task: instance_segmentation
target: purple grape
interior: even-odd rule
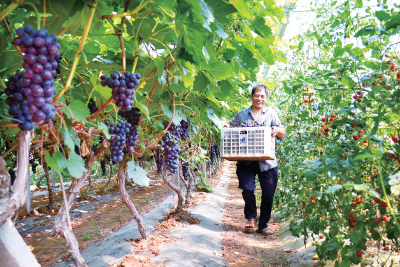
[[[41,64],[44,65],[46,62],[47,64],[47,57],[45,55],[41,54],[40,53],[37,57],[37,60],[36,61]]]
[[[27,51],[29,54],[32,54],[36,56],[37,54],[38,56],[38,50],[37,52],[36,48],[32,47],[29,47]]]
[[[43,38],[39,36],[35,38],[33,42],[35,46],[39,48],[45,45],[45,41],[44,38]]]
[[[24,57],[25,62],[28,64],[32,65],[36,63],[37,59],[35,55],[33,54],[26,54]]]
[[[44,97],[48,97],[53,96],[55,91],[52,86],[47,86],[43,89],[44,91]]]
[[[100,77],[101,80],[106,80],[107,78],[108,77],[104,74],[101,74]]]
[[[13,44],[17,46],[21,46],[22,44],[22,39],[20,38],[15,38],[13,42]]]
[[[48,103],[45,103],[41,108],[42,111],[46,114],[47,114],[52,111],[52,107],[54,106]]]
[[[55,112],[54,111],[50,111],[46,116],[45,120],[47,121],[53,119],[55,116]]]
[[[50,36],[48,36],[44,38],[45,45],[47,46],[52,45],[54,41],[52,37]]]
[[[28,87],[31,85],[31,79],[27,78],[23,78],[22,82],[23,86]]]
[[[56,55],[58,51],[58,49],[55,45],[51,45],[47,47],[48,49],[48,54],[52,56]]]
[[[45,105],[45,99],[42,97],[37,97],[39,98],[35,98],[33,103],[38,107],[41,107],[44,103]]]
[[[44,95],[44,90],[40,87],[36,87],[38,88],[32,89],[32,95],[35,97],[43,97]]]
[[[45,80],[49,80],[52,79],[53,76],[52,75],[51,71],[47,70],[43,70],[42,74],[42,78]]]
[[[25,33],[30,34],[31,34],[35,31],[34,30],[33,26],[30,25],[26,25],[24,29],[25,31]]]
[[[22,100],[23,98],[22,94],[17,92],[13,94],[13,96],[14,100],[18,101],[18,102]]]
[[[53,96],[45,98],[45,103],[47,103],[51,104],[53,100]]]
[[[56,70],[59,65],[57,61],[55,60],[51,61],[50,63],[52,67],[52,70]]]
[[[29,68],[30,69],[26,69],[25,72],[25,77],[31,79],[33,78],[34,74],[33,70]]]
[[[20,49],[22,53],[26,53],[28,49],[25,45],[21,45],[20,48]]]
[[[25,96],[29,96],[32,95],[32,89],[30,88],[25,88],[24,90],[24,94]]]
[[[38,74],[34,74],[32,78],[32,83],[37,84],[41,84],[43,81],[43,77],[42,79],[43,73],[42,71],[42,75]]]
[[[43,38],[47,37],[48,33],[49,32],[45,29],[41,29],[37,31],[36,34],[37,37],[41,37]]]
[[[33,116],[32,120],[34,121],[32,122],[39,123],[46,119],[46,114],[40,110],[38,110]]]
[[[52,64],[50,62],[46,62],[43,66],[43,69],[51,71],[53,68],[52,69]]]
[[[32,69],[34,73],[38,73],[38,74],[42,72],[43,70],[43,65],[39,63],[35,63],[34,65],[33,63]]]
[[[48,53],[47,47],[45,46],[43,46],[38,49],[38,53],[44,55],[45,57]]]
[[[34,39],[30,36],[25,35],[25,36],[22,37],[22,40],[25,46],[28,47],[32,46],[33,45],[33,41]]]

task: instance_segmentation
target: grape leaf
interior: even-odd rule
[[[77,121],[82,121],[84,124],[86,121],[86,117],[90,116],[90,112],[88,108],[84,102],[77,100],[76,100],[72,102],[72,103],[69,107],[73,114],[73,118]],[[63,107],[63,110],[65,114],[69,117],[71,117],[70,114],[69,110],[65,107]]]
[[[107,139],[110,139],[111,137],[109,133],[109,132],[108,128],[106,124],[102,122],[98,122],[98,129],[103,131],[103,133]]]
[[[66,160],[63,154],[58,150],[59,151],[57,151],[51,155],[48,152],[44,157],[44,159],[50,168],[52,168],[55,172],[59,173],[65,168],[66,164]]]
[[[131,161],[127,163],[127,175],[132,181],[141,186],[148,186],[149,184],[149,179],[145,170],[141,167],[135,164],[135,162]]]
[[[64,142],[68,148],[71,148],[69,149],[74,150],[75,144],[74,140],[71,137],[71,135],[67,128],[63,127]]]
[[[73,151],[70,155],[70,159],[65,161],[65,166],[68,170],[70,173],[72,177],[78,178],[80,177],[87,171],[85,166],[85,162],[82,158],[82,157],[78,155],[74,152]]]
[[[220,61],[216,59],[211,59],[208,65],[209,65],[209,69],[208,70],[215,80],[223,80],[229,78],[231,75],[232,77],[232,71],[229,63],[225,63]]]

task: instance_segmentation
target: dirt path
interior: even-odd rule
[[[278,239],[277,235],[268,236],[266,237],[255,232],[248,234],[244,232],[244,228],[245,220],[243,211],[244,203],[241,193],[241,189],[238,188],[238,181],[235,173],[236,167],[234,163],[230,162],[225,162],[229,166],[227,174],[230,178],[228,189],[229,195],[224,206],[226,213],[223,220],[225,233],[223,233],[225,237],[222,241],[223,255],[227,260],[225,266],[250,266],[254,267],[263,266],[288,266],[287,255],[284,251],[284,243]],[[269,223],[269,227],[278,232],[281,224],[273,221]]]

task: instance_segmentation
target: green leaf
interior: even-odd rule
[[[263,37],[267,38],[271,36],[272,35],[272,31],[270,27],[267,25],[264,17],[258,17],[252,22],[252,26],[254,30],[254,32]]]
[[[233,4],[233,5],[243,17],[243,18],[251,20],[253,19],[253,16],[250,10],[252,9],[248,6],[248,5],[246,1],[242,0],[229,0],[230,3]]]
[[[356,8],[360,8],[363,7],[363,1],[361,0],[356,0]]]
[[[86,117],[90,116],[90,112],[88,108],[84,102],[77,100],[75,100],[70,106],[69,104],[69,109],[72,111],[74,119],[79,122],[82,121],[84,124],[86,121]],[[70,114],[69,110],[65,107],[63,107],[63,111],[69,118],[71,117]]]
[[[149,119],[149,111],[145,104],[144,104],[140,102],[138,102],[140,103],[136,102],[136,107],[140,109],[139,110]]]
[[[298,46],[298,50],[301,50],[304,46],[304,41],[301,41]]]
[[[380,32],[380,28],[377,28],[379,27],[369,25],[369,26],[364,27],[355,34],[354,37],[357,37],[369,35],[374,35],[376,31]]]
[[[335,184],[337,185],[333,185],[326,190],[325,190],[324,194],[329,194],[341,189],[342,189],[342,185],[341,185]]]
[[[359,191],[367,190],[367,189],[364,184],[355,184],[354,186],[354,190]]]
[[[199,63],[204,60],[203,47],[206,43],[209,32],[199,24],[187,18],[179,17],[176,21],[176,26],[177,30],[183,37],[186,51],[193,56],[194,61]]]
[[[400,24],[400,13],[397,13],[397,16],[391,19],[385,24],[386,30],[387,30],[398,27]]]
[[[103,133],[108,140],[109,138],[110,140],[111,136],[109,133],[108,127],[105,123],[101,122],[98,122],[98,129],[103,131]]]
[[[209,63],[209,69],[210,73],[216,81],[217,80],[223,80],[229,78],[231,75],[232,77],[232,71],[230,65],[230,64],[222,62],[216,59],[212,59]]]
[[[375,12],[375,16],[381,21],[388,21],[391,17],[389,16],[391,15],[386,12],[387,11],[382,10],[377,11]]]
[[[149,179],[145,170],[141,167],[135,164],[135,162],[131,161],[127,163],[127,175],[132,181],[141,186],[148,186],[149,184]]]
[[[172,107],[169,102],[169,106],[164,104],[165,103],[161,103],[161,108],[164,114],[166,115],[170,118],[172,118],[173,113],[172,111]],[[174,124],[179,124],[182,119],[179,115],[175,114],[173,121]]]
[[[345,74],[341,79],[344,86],[348,86],[349,88],[353,88],[357,85],[353,80],[348,74]]]
[[[100,83],[93,88],[93,95],[100,99],[107,101],[112,95],[112,90],[110,88],[106,87],[103,87]]]
[[[67,161],[62,153],[59,150],[52,154],[51,156],[50,153],[47,153],[44,157],[44,159],[50,168],[52,168],[55,172],[59,173],[64,169],[66,165],[66,161]]]
[[[70,150],[74,150],[75,146],[75,142],[74,141],[71,137],[71,135],[67,128],[63,127],[64,142]]]
[[[70,155],[70,159],[65,161],[65,166],[68,170],[71,176],[75,178],[79,178],[80,177],[87,171],[85,166],[85,162],[82,158],[82,157],[78,155],[74,152],[73,151]]]
[[[359,160],[368,159],[366,158],[371,158],[372,156],[370,153],[366,152],[366,153],[359,155],[354,158],[355,161]]]

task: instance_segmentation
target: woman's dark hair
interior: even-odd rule
[[[255,93],[255,91],[260,90],[265,90],[266,96],[267,98],[268,96],[268,89],[265,85],[259,84],[261,85],[257,85],[252,88],[251,95],[252,97]]]

